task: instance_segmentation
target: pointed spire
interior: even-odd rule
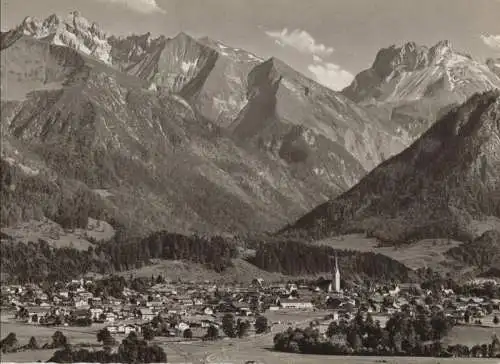
[[[339,272],[338,263],[337,255],[335,252],[335,271],[338,272]]]

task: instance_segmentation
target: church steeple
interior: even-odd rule
[[[341,292],[340,291],[340,272],[338,264],[337,256],[335,253],[335,264],[334,281],[335,283],[334,288],[337,293]]]

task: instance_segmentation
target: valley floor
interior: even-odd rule
[[[273,364],[292,364],[353,363],[365,364],[378,363],[401,364],[476,363],[499,363],[499,359],[473,359],[469,358],[459,359],[399,357],[328,356],[318,355],[308,355],[276,352],[271,349],[274,335],[285,330],[290,323],[295,327],[305,327],[311,320],[323,318],[326,312],[289,311],[291,312],[269,312],[269,320],[274,323],[271,332],[263,335],[252,335],[243,339],[225,339],[213,342],[204,342],[200,340],[185,342],[173,342],[166,338],[155,338],[153,342],[163,347],[167,354],[169,363],[179,363],[242,364],[249,360],[254,360],[258,363]],[[26,344],[31,336],[35,336],[39,344],[50,341],[50,337],[56,329],[18,323],[9,321],[3,315],[1,326],[1,338],[5,337],[10,332],[15,332],[21,345]],[[487,342],[495,332],[500,337],[500,328],[476,327],[459,326],[454,328],[446,340],[447,343],[454,344],[460,343],[470,345]],[[73,344],[93,344],[99,346],[96,342],[96,333],[102,326],[96,325],[86,328],[60,327],[56,328],[63,332]],[[53,354],[55,350],[33,350],[15,353],[2,354],[1,362],[33,362],[38,360],[47,361]]]

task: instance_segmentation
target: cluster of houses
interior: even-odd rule
[[[361,308],[367,312],[389,316],[399,311],[406,310],[411,312],[415,307],[420,306],[432,310],[444,311],[446,315],[461,319],[468,315],[473,318],[480,318],[491,312],[500,310],[500,299],[481,297],[468,297],[456,295],[450,290],[442,290],[439,302],[432,298],[432,293],[421,289],[417,284],[402,284],[391,286],[381,286],[363,291],[359,289],[341,290],[339,277],[336,273],[335,278],[322,284],[267,284],[261,279],[255,279],[250,285],[232,285],[218,286],[210,282],[198,283],[163,283],[153,284],[144,292],[137,292],[125,287],[120,298],[100,296],[96,296],[87,288],[95,283],[91,280],[75,280],[48,293],[36,285],[3,285],[1,292],[2,304],[17,308],[15,317],[30,324],[51,325],[91,325],[95,323],[105,324],[111,333],[126,334],[132,331],[139,332],[141,325],[152,320],[158,316],[168,317],[173,315],[181,317],[172,335],[177,335],[188,327],[196,327],[221,326],[221,316],[226,313],[242,316],[251,321],[253,316],[266,311],[327,309],[331,311],[334,319],[343,318],[351,318]]]

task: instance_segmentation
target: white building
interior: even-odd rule
[[[285,309],[313,309],[314,307],[312,303],[313,302],[294,299],[279,299],[279,303],[282,308]]]
[[[328,289],[329,292],[333,292],[333,291],[338,293],[341,291],[340,280],[340,270],[339,270],[337,257],[335,254],[335,269],[332,282],[329,286]]]

